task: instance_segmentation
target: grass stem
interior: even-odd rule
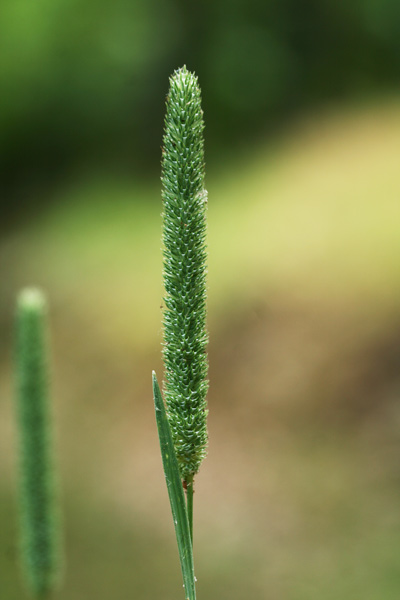
[[[186,502],[188,519],[189,523],[190,535],[192,543],[193,548],[193,505],[194,485],[194,481],[193,477],[188,481],[186,481]]]

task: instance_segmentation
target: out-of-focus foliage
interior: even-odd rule
[[[400,9],[397,0],[348,0],[342,3],[331,0],[211,0],[195,4],[177,0],[95,1],[3,0],[0,11],[0,155],[5,168],[1,181],[8,192],[31,182],[48,183],[72,168],[101,163],[120,169],[158,169],[162,122],[168,74],[185,63],[199,75],[203,90],[208,132],[208,153],[215,148],[228,148],[232,141],[275,125],[290,113],[319,102],[397,85],[400,66]]]
[[[2,132],[2,153],[15,170],[38,166],[50,176],[53,168],[59,168],[71,161],[75,163],[92,154],[112,154],[118,152],[114,144],[134,146],[146,136],[144,131],[138,132],[146,116],[145,112],[161,100],[159,90],[154,91],[154,81],[159,81],[158,86],[162,85],[157,70],[165,52],[170,53],[174,44],[173,15],[161,2],[128,2],[121,0],[111,3],[103,1],[66,2],[62,0],[51,2],[43,0],[33,4],[24,0],[14,2],[6,0],[2,4],[2,17],[0,23],[0,83],[2,91],[0,125]]]
[[[52,592],[60,578],[60,537],[59,514],[55,484],[55,474],[53,454],[52,423],[49,394],[47,326],[47,307],[45,297],[39,290],[31,288],[22,291],[18,297],[16,324],[16,376],[17,390],[15,401],[19,443],[19,493],[21,564],[23,574],[28,588],[34,599],[40,599]]]

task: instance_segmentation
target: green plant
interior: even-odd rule
[[[194,577],[191,548],[193,537],[193,492],[194,478],[206,453],[207,440],[206,407],[207,382],[206,281],[206,212],[207,194],[204,188],[204,147],[203,134],[204,126],[200,91],[197,78],[184,67],[171,76],[166,108],[162,169],[164,211],[163,218],[165,306],[164,315],[164,354],[165,376],[164,391],[167,411],[164,418],[162,401],[157,382],[153,375],[154,397],[164,468],[173,514],[186,593],[190,600],[195,598]],[[183,487],[186,491],[186,507],[183,499]]]
[[[46,598],[54,588],[60,575],[60,531],[52,447],[51,419],[49,401],[47,333],[47,313],[46,302],[41,292],[35,289],[27,289],[22,291],[18,299],[16,321],[16,408],[19,438],[20,493],[19,503],[20,509],[21,561],[27,584],[34,598]]]

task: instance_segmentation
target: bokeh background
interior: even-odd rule
[[[164,105],[170,73],[184,63],[200,77],[205,114],[209,224],[210,452],[197,479],[195,502],[195,555],[199,598],[293,600],[397,600],[400,596],[400,403],[400,89],[400,4],[395,0],[207,0],[195,3],[178,0],[37,0],[2,0],[0,11],[1,292],[0,297],[0,588],[2,600],[25,598],[18,571],[15,437],[12,406],[12,327],[15,296],[22,286],[36,284],[46,290],[51,306],[53,392],[65,527],[66,569],[60,600],[183,598],[177,553],[158,447],[151,395],[151,369],[161,374],[161,241],[160,162]]]

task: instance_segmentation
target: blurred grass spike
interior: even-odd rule
[[[47,598],[58,582],[60,573],[60,529],[55,480],[49,396],[47,328],[47,304],[43,295],[38,289],[30,288],[22,291],[18,297],[16,319],[16,410],[18,430],[20,481],[19,498],[20,516],[21,560],[26,582],[33,597],[39,599]]]
[[[204,163],[203,116],[201,105],[201,94],[197,77],[184,67],[171,75],[169,93],[167,98],[163,147],[162,174],[164,210],[163,222],[165,305],[164,316],[164,350],[165,378],[164,389],[168,416],[181,476],[188,493],[188,504],[191,510],[193,478],[206,454],[207,439],[206,404],[208,363],[206,349],[208,339],[206,329],[206,206],[207,194],[204,188],[205,167]]]

